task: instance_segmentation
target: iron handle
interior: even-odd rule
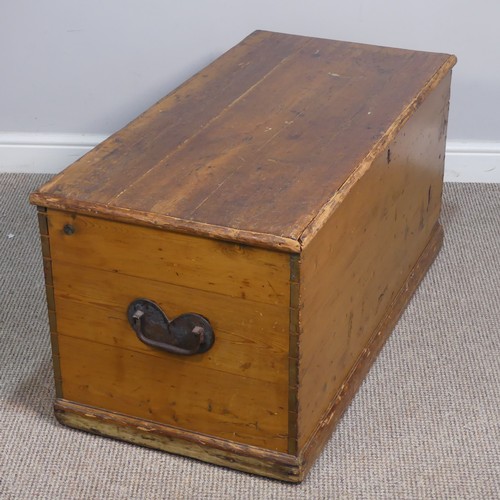
[[[215,340],[213,330],[208,319],[198,314],[192,313],[183,314],[170,321],[159,305],[147,299],[136,299],[129,304],[127,312],[128,320],[140,340],[148,346],[172,353],[183,355],[191,355],[205,352],[211,348]]]

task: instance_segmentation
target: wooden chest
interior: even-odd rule
[[[440,210],[452,56],[363,45],[265,32],[255,32],[30,196],[39,211],[57,396],[55,415],[65,425],[291,482],[301,481],[317,456],[439,249],[443,235],[438,220]]]

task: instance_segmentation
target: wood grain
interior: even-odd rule
[[[48,210],[49,228],[51,235],[51,250],[54,260],[152,280],[259,302],[289,306],[289,288],[288,284],[289,266],[288,256],[284,253],[271,251],[154,229],[52,210]],[[68,236],[62,230],[67,223],[75,228],[75,234]]]
[[[62,174],[50,180],[43,192],[63,195],[67,198],[99,203],[120,193],[124,187],[136,184],[142,176],[182,146],[200,131],[210,126],[216,117],[255,86],[271,71],[292,53],[307,42],[304,38],[279,36],[261,31],[251,35],[177,88],[95,149],[77,161]],[[142,191],[141,198],[147,197]]]
[[[216,341],[212,349],[201,357],[193,358],[193,363],[200,364],[209,369],[241,375],[258,380],[287,384],[288,334],[287,330],[288,308],[258,303],[130,276],[77,266],[54,260],[54,278],[56,286],[55,300],[58,313],[58,331],[65,335],[90,340],[99,344],[122,347],[165,359],[171,359],[174,364],[186,358],[160,351],[143,344],[137,337],[127,321],[126,311],[129,303],[139,297],[145,297],[154,300],[171,319],[186,312],[195,312],[208,318],[216,334]]]
[[[410,115],[454,65],[455,57],[445,55],[393,49],[272,33],[257,32],[155,106],[32,196],[32,201],[43,205],[83,213],[95,213],[119,220],[129,219],[144,225],[156,224],[180,232],[189,232],[232,241],[261,241],[260,245],[297,252],[300,248],[299,239],[358,166],[393,139]]]
[[[446,78],[408,122],[386,151],[376,159],[303,252],[301,260],[301,322],[299,336],[299,449],[307,442],[317,423],[330,405],[356,361],[428,242],[440,211],[447,110],[449,94],[449,78]]]
[[[208,369],[194,359],[159,358],[144,353],[101,344],[59,334],[59,345],[63,383],[63,397],[68,400],[148,420],[171,425],[180,428],[282,452],[287,452],[288,415],[287,410],[287,386],[271,382],[258,381],[244,376]]]

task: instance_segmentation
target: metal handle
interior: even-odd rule
[[[172,353],[183,355],[191,355],[205,352],[211,348],[215,339],[213,330],[208,319],[198,314],[192,313],[183,314],[170,321],[162,310],[159,305],[150,300],[141,298],[133,301],[129,304],[127,314],[128,320],[140,340],[149,346]]]

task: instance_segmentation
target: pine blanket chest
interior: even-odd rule
[[[31,195],[31,203],[38,205],[57,398],[54,408],[58,419],[69,426],[291,482],[300,482],[323,446],[440,247],[443,233],[439,224],[450,82],[454,56],[355,44],[259,31],[255,32]]]

